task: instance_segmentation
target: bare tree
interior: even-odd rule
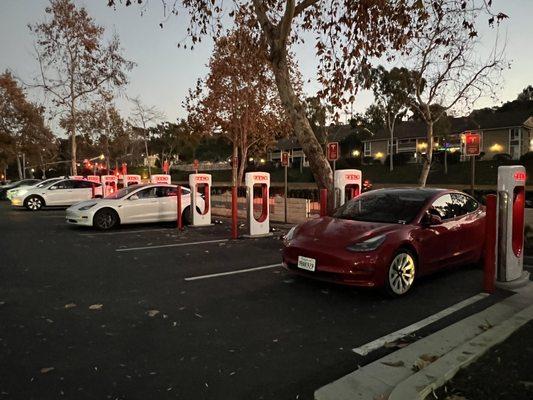
[[[78,113],[80,103],[87,102],[92,95],[105,88],[124,86],[127,82],[126,73],[133,68],[133,63],[125,59],[122,53],[118,37],[114,36],[106,45],[103,40],[104,28],[96,24],[84,7],[78,8],[69,0],[51,0],[50,5],[45,10],[50,17],[48,21],[28,26],[36,38],[35,51],[40,70],[37,86],[42,88],[51,98],[54,105],[60,108],[62,125],[67,130],[71,143],[71,157],[72,173],[77,174],[77,160],[76,131],[79,120]]]
[[[489,55],[485,59],[479,58],[480,44],[476,23],[483,15],[487,15],[491,25],[506,18],[505,14],[492,15],[487,2],[483,0],[424,0],[425,18],[429,23],[423,25],[407,45],[408,55],[404,65],[413,72],[414,93],[411,103],[414,109],[426,123],[427,148],[419,181],[420,186],[425,186],[432,163],[434,143],[434,125],[449,111],[460,107],[471,108],[474,102],[483,95],[493,94],[498,85],[504,65],[503,52],[497,41]]]
[[[130,118],[130,122],[134,127],[139,132],[144,144],[149,176],[151,176],[150,154],[149,151],[148,144],[150,132],[149,128],[155,125],[166,117],[164,114],[154,106],[148,106],[143,103],[138,96],[134,98],[129,98],[133,106]]]

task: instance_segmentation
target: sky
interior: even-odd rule
[[[125,7],[119,4],[115,10],[107,6],[107,0],[74,0],[75,4],[85,6],[98,24],[105,27],[108,35],[116,33],[120,38],[126,57],[138,64],[130,74],[130,83],[116,103],[124,116],[128,115],[131,107],[125,98],[125,94],[132,97],[139,96],[146,105],[155,106],[163,112],[169,121],[187,116],[182,104],[190,88],[194,86],[197,79],[205,76],[207,72],[206,66],[212,50],[212,43],[207,39],[192,51],[178,48],[177,44],[184,39],[187,22],[186,15],[166,19],[163,30],[158,25],[164,19],[163,10],[158,1],[152,1],[151,6],[142,14],[137,6]],[[0,0],[0,71],[8,69],[23,81],[30,82],[38,73],[33,48],[34,40],[27,27],[28,24],[43,21],[45,17],[44,9],[48,5],[48,0]],[[512,62],[512,68],[504,73],[503,89],[499,94],[499,100],[503,102],[513,100],[524,87],[533,83],[533,61],[532,57],[533,27],[533,0],[494,0],[495,9],[501,8],[510,18],[504,22],[500,36],[507,36],[506,52],[508,60]],[[296,47],[295,52],[305,83],[304,90],[307,95],[314,95],[319,87],[316,81],[316,61],[312,43],[308,41],[305,45]],[[355,97],[354,112],[363,112],[372,102],[372,95],[368,92],[362,92]],[[478,108],[494,105],[491,99],[482,99],[474,106]],[[489,29],[485,25],[481,30],[481,34],[490,37]],[[37,93],[32,93],[36,100],[41,99]]]

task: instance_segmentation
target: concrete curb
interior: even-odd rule
[[[423,400],[439,387],[445,384],[448,380],[452,379],[459,370],[474,362],[492,347],[504,341],[513,333],[526,323],[533,319],[533,305],[519,312],[512,317],[483,333],[472,340],[457,348],[448,353],[422,370],[398,385],[389,396],[389,400]]]
[[[418,372],[413,371],[413,365],[418,364],[424,356],[436,358],[435,364],[441,360],[447,360],[447,355],[471,342],[479,343],[478,338],[486,332],[499,332],[501,328],[495,329],[517,314],[530,307],[533,302],[533,282],[527,286],[516,290],[515,294],[483,310],[413,343],[357,370],[315,391],[314,396],[315,400],[371,400],[388,398],[402,383],[408,381],[416,375],[421,374],[429,374],[436,380],[440,375],[431,375],[428,371],[431,363]],[[396,399],[409,400],[417,398],[416,392],[414,397],[396,397]],[[431,381],[425,380],[426,385],[422,384],[420,390],[424,389]],[[483,344],[484,351],[488,346]],[[409,386],[404,386],[406,391]]]

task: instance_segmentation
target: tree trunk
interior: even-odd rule
[[[20,155],[17,155],[17,166],[19,178],[19,180],[22,180],[23,178],[22,168],[20,159]]]
[[[447,154],[447,144],[445,140],[444,147],[444,174],[447,175],[448,171]]]
[[[239,168],[237,181],[239,186],[242,185],[244,174],[245,169],[247,161],[247,153],[248,149],[241,149],[241,159],[239,163]]]
[[[232,185],[233,187],[237,187],[239,186],[238,177],[238,147],[236,142],[234,142],[233,145],[232,169]]]
[[[390,139],[389,158],[389,166],[390,172],[392,172],[394,168],[393,163],[393,158],[394,152],[393,154],[394,144],[394,139],[393,132],[391,129],[390,135]]]
[[[145,131],[144,141],[145,149],[145,154],[147,162],[149,177],[150,179],[151,177],[151,166],[150,159],[148,151],[148,144],[146,136],[146,129]]]
[[[433,145],[434,141],[433,134],[433,122],[427,122],[427,146],[426,157],[423,164],[421,174],[419,179],[419,183],[420,187],[425,187],[430,170],[432,161],[433,151]]]
[[[72,175],[77,175],[77,151],[76,134],[75,111],[75,101],[73,100],[71,101],[70,120],[70,127],[71,133],[70,131],[71,141],[71,165]]]
[[[325,188],[329,190],[329,209],[333,209],[333,200],[334,196],[333,183],[333,175],[331,167],[327,160],[320,144],[315,135],[307,118],[305,108],[295,93],[291,82],[289,68],[287,60],[287,51],[285,47],[272,50],[272,66],[278,90],[283,107],[292,125],[292,127],[310,165],[315,180],[319,188]]]

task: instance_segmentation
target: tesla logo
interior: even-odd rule
[[[108,184],[114,183],[116,182],[116,178],[113,176],[109,177],[102,177],[102,181],[105,183],[110,183]]]
[[[159,176],[157,177],[156,178],[156,182],[159,182],[164,183],[168,181],[168,178],[167,177],[163,177]]]
[[[360,176],[357,174],[346,174],[345,177],[346,180],[352,181],[356,181],[360,180]]]
[[[268,181],[268,177],[263,175],[256,175],[252,177],[254,178],[253,179],[257,181]]]
[[[520,182],[525,182],[526,180],[526,173],[524,172],[516,172],[514,175],[514,177],[515,181]]]
[[[135,182],[140,180],[140,177],[136,176],[129,175],[128,177],[127,175],[127,180],[128,182],[132,182],[136,181]]]
[[[209,177],[207,176],[196,176],[195,179],[197,182],[207,182],[209,181]]]

